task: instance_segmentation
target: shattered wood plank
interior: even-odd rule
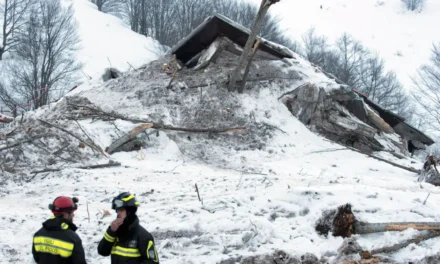
[[[219,37],[205,50],[201,56],[198,61],[198,64],[192,69],[196,70],[200,70],[206,68],[211,62],[215,61],[224,49],[226,44],[226,43],[224,39],[225,38]]]
[[[356,133],[364,136],[368,138],[374,138],[376,131],[377,130],[361,122],[356,121],[355,119],[341,116],[337,115],[329,115],[328,120],[332,123],[336,125],[340,126],[348,130],[350,130]]]
[[[197,129],[187,128],[175,127],[151,123],[147,123],[137,127],[122,137],[117,140],[105,149],[107,153],[112,154],[120,147],[134,138],[139,134],[150,128],[158,129],[158,130],[162,129],[169,130],[189,132],[216,133],[228,133],[235,132],[248,129],[241,127],[236,128],[216,129]]]
[[[146,123],[135,128],[129,132],[125,135],[114,142],[108,147],[107,147],[105,151],[110,154],[113,154],[120,147],[124,144],[136,137],[139,134],[147,130],[148,129],[153,127],[153,123]]]
[[[367,106],[367,117],[370,122],[378,129],[386,133],[390,134],[394,133],[394,131],[392,127],[387,123],[377,114],[373,111]]]

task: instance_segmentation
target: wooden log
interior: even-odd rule
[[[370,259],[374,255],[394,252],[404,248],[412,244],[417,244],[423,241],[433,238],[438,237],[440,233],[435,231],[431,231],[433,232],[429,232],[416,236],[416,237],[400,243],[390,246],[386,246],[381,248],[377,248],[370,251],[362,251],[360,254],[362,258],[366,259]]]
[[[240,87],[239,86],[238,92],[241,93],[243,92],[246,84],[246,80],[250,69],[251,63],[256,54],[261,42],[261,38],[258,38],[253,48],[252,54],[250,55],[249,60],[247,63],[245,70]]]
[[[379,223],[375,223],[361,222],[357,221],[354,225],[354,233],[359,234],[365,234],[381,232],[392,231],[403,231],[407,229],[412,228],[416,230],[435,230],[440,231],[440,222],[401,222]]]
[[[200,70],[206,68],[211,62],[215,61],[222,52],[226,46],[226,42],[223,37],[219,37],[208,47],[200,57],[197,64],[193,69],[194,70]]]
[[[106,164],[89,165],[77,167],[68,168],[50,169],[49,168],[47,169],[36,171],[31,171],[31,174],[36,174],[48,172],[53,172],[60,171],[64,169],[96,169],[101,168],[116,167],[121,166],[121,163],[114,162],[110,162]]]
[[[378,129],[384,132],[389,134],[394,133],[394,131],[392,127],[387,123],[377,114],[373,111],[367,107],[367,117],[370,122]]]
[[[239,59],[237,66],[233,72],[232,72],[228,87],[228,90],[231,92],[235,90],[236,82],[240,73],[243,68],[246,68],[248,63],[250,63],[250,59],[252,55],[251,51],[252,47],[261,28],[264,22],[264,18],[270,7],[273,4],[278,1],[266,0],[262,0],[259,10],[248,38],[242,53]],[[244,81],[246,80],[241,80]]]
[[[107,147],[105,151],[110,154],[113,154],[120,147],[127,142],[131,140],[137,136],[139,134],[147,130],[148,129],[153,127],[153,123],[147,123],[139,126],[135,128],[129,132],[125,135],[114,142],[108,147]]]

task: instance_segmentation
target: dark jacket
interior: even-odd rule
[[[140,263],[145,264],[159,264],[159,258],[156,249],[153,237],[149,232],[140,225],[137,216],[130,226],[126,234],[121,235],[117,235],[117,233],[112,231],[109,226],[98,246],[98,253],[103,256],[107,256],[111,255],[111,264],[136,264]]]
[[[49,220],[42,223],[43,227],[35,233],[33,237],[32,252],[34,260],[40,264],[86,264],[85,255],[81,239],[75,232],[77,228],[73,223],[61,217],[52,216]]]

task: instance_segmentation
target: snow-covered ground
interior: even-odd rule
[[[313,228],[322,211],[350,202],[359,220],[375,222],[390,221],[439,221],[440,190],[432,185],[417,182],[417,175],[336,145],[313,133],[292,115],[284,105],[277,103],[279,94],[267,87],[253,92],[252,97],[245,94],[236,96],[245,106],[242,111],[255,113],[254,117],[286,132],[278,131],[263,150],[245,151],[231,150],[230,155],[221,157],[227,165],[218,167],[194,160],[180,150],[177,143],[163,132],[151,137],[151,147],[140,151],[113,154],[111,158],[122,163],[122,167],[94,170],[67,169],[60,172],[38,174],[30,183],[11,180],[0,184],[0,209],[3,213],[0,219],[0,263],[33,263],[31,252],[32,235],[51,214],[47,206],[58,195],[78,196],[80,200],[75,222],[78,226],[89,263],[110,263],[109,259],[97,255],[97,245],[107,227],[115,217],[114,211],[109,217],[100,218],[102,210],[111,210],[110,200],[122,191],[130,191],[136,194],[141,203],[139,213],[141,224],[155,235],[161,263],[217,263],[221,260],[240,255],[250,255],[270,252],[274,249],[282,249],[296,256],[309,252],[321,256],[334,256],[343,239],[319,236]],[[87,0],[73,0],[84,48],[80,56],[86,64],[85,73],[99,77],[101,69],[109,66],[108,56],[112,65],[128,70],[127,60],[136,67],[156,58],[153,52],[149,52],[149,40],[133,33],[114,17],[99,13]],[[396,243],[417,234],[413,229],[401,233],[390,232],[359,237],[359,243],[366,250]],[[108,147],[116,131],[113,125],[99,121],[83,120],[80,124],[101,148]],[[412,245],[391,255],[398,260],[417,259],[440,252],[440,238],[435,238],[416,246]],[[119,95],[112,90],[111,97],[105,94],[89,99],[107,106],[116,105],[120,113],[132,109],[142,101],[126,95],[125,86],[121,86]],[[100,86],[96,78],[91,86],[87,85],[72,92],[98,96],[90,90]],[[419,168],[423,165],[415,160],[399,160],[389,157],[392,161]],[[125,133],[134,125],[119,121],[118,126]],[[36,112],[41,117],[52,111],[46,107]],[[199,189],[203,204],[198,200],[195,183]],[[313,74],[313,68],[305,68],[304,73]],[[140,107],[137,116],[146,115]],[[297,19],[305,24],[309,19]],[[326,23],[334,23],[331,16]],[[128,100],[139,100],[130,105]],[[351,26],[351,21],[347,20],[346,27]]]
[[[46,205],[59,195],[74,195],[80,198],[80,206],[75,219],[86,250],[89,263],[109,263],[108,259],[98,256],[96,246],[115,215],[101,219],[99,212],[105,209],[111,210],[110,203],[112,197],[123,191],[130,191],[136,194],[141,203],[139,213],[142,224],[157,237],[158,250],[163,263],[215,263],[222,259],[239,254],[249,255],[279,249],[299,255],[309,252],[320,256],[328,252],[334,253],[344,240],[331,237],[327,239],[318,235],[313,228],[322,211],[350,202],[353,206],[355,214],[360,220],[375,222],[390,221],[439,221],[440,190],[432,185],[416,183],[417,175],[356,153],[324,140],[312,133],[301,123],[292,117],[287,109],[279,114],[282,129],[289,131],[289,135],[279,134],[265,151],[252,151],[240,154],[232,153],[230,158],[241,158],[244,172],[254,167],[258,174],[241,173],[235,170],[221,169],[195,162],[182,156],[176,144],[163,133],[156,139],[157,147],[148,150],[114,154],[112,158],[122,163],[123,167],[97,170],[67,170],[58,173],[40,174],[30,183],[15,184],[11,182],[1,188],[8,193],[0,198],[0,210],[4,213],[0,219],[0,263],[33,263],[31,255],[31,236],[51,214]],[[388,245],[415,235],[417,231],[409,230],[400,234],[393,232],[364,236],[359,240],[364,249]],[[393,256],[400,260],[407,258],[415,259],[440,252],[440,239],[436,238],[400,251]],[[162,237],[166,231],[183,231],[183,237]],[[106,127],[102,127],[101,133],[90,133],[98,142]],[[203,205],[198,200],[194,184],[198,185]],[[107,144],[104,134],[101,139],[103,147]],[[432,193],[424,206],[423,202],[428,193]],[[87,132],[94,131],[91,124]],[[83,121],[85,127],[91,121]]]
[[[274,87],[262,87],[236,97],[244,106],[236,111],[254,112],[253,117],[258,122],[267,122],[280,129],[262,150],[230,150],[229,154],[218,158],[224,162],[215,166],[193,158],[164,132],[150,136],[149,148],[143,150],[113,154],[111,158],[122,163],[122,167],[94,170],[67,169],[60,172],[39,174],[28,183],[10,180],[3,185],[0,194],[0,210],[5,213],[0,218],[0,263],[33,263],[31,252],[32,235],[50,215],[47,205],[58,195],[79,196],[80,207],[76,214],[75,222],[79,227],[78,233],[82,238],[89,263],[109,263],[109,259],[97,255],[97,245],[107,227],[115,217],[115,213],[101,219],[102,210],[110,210],[111,198],[124,191],[130,191],[136,194],[141,203],[139,214],[141,222],[155,237],[162,263],[215,263],[235,256],[261,254],[280,248],[298,257],[308,252],[319,256],[335,256],[344,239],[319,236],[314,229],[315,224],[323,211],[350,202],[358,220],[374,222],[393,221],[440,221],[437,209],[440,204],[440,190],[432,185],[417,182],[417,174],[400,169],[332,143],[313,133],[291,114],[285,106],[276,101],[281,92]],[[118,112],[124,112],[130,99],[135,101],[130,105],[132,113],[138,103],[131,95],[136,90],[128,90],[142,82],[142,71],[106,84],[112,92],[107,101],[99,104],[109,106],[113,102]],[[135,125],[124,121],[115,123],[121,131],[117,131],[112,124],[101,121],[81,120],[81,124],[89,136],[103,149],[112,142],[110,135],[128,132]],[[366,250],[393,244],[417,235],[416,231],[408,230],[402,233],[390,232],[358,237],[360,244]],[[440,239],[435,238],[416,246],[412,245],[391,255],[398,260],[415,260],[440,252]],[[310,81],[321,81],[313,70],[301,60],[296,69],[302,68],[311,77]],[[93,101],[100,102],[94,89],[84,89],[81,93]],[[423,165],[419,162],[388,157],[394,161],[418,168]],[[206,152],[219,153],[218,146],[206,141]],[[34,113],[40,117],[51,109],[43,108]],[[198,199],[194,184],[197,184],[203,204]],[[135,116],[143,116],[144,109],[140,106]],[[193,92],[187,91],[176,94],[189,97]],[[193,144],[197,144],[198,135],[191,135]],[[429,192],[429,199],[423,204]]]
[[[427,0],[425,7],[421,13],[408,11],[400,0],[309,0],[305,1],[293,0],[284,0],[271,7],[271,12],[280,16],[282,26],[286,29],[288,34],[301,42],[301,37],[310,27],[314,26],[317,33],[327,36],[331,43],[344,32],[351,34],[372,51],[377,51],[381,57],[385,59],[385,64],[387,68],[395,71],[399,79],[406,88],[410,89],[413,85],[410,76],[414,76],[421,64],[427,63],[431,54],[432,44],[440,42],[440,37],[437,26],[440,22],[440,0]],[[261,0],[248,0],[260,4]]]

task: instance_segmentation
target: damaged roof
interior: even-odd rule
[[[390,111],[383,108],[379,105],[371,100],[364,94],[356,89],[351,89],[363,98],[364,102],[377,111],[382,119],[390,125],[394,129],[396,133],[404,136],[410,140],[415,140],[427,145],[431,145],[435,143],[435,141],[425,134],[419,130],[415,128],[406,122],[404,118]]]
[[[250,33],[249,29],[226,17],[220,14],[216,14],[206,18],[202,23],[187,36],[180,41],[168,53],[176,55],[176,58],[185,64],[201,52],[209,47],[218,37],[225,37],[227,38],[242,48],[245,46]],[[364,102],[378,112],[381,118],[391,126],[399,134],[409,140],[415,140],[427,145],[431,145],[435,142],[431,138],[407,123],[404,118],[390,111],[383,108],[368,98],[366,95],[355,89],[351,89],[356,93],[363,98]],[[280,59],[287,58],[294,58],[294,53],[285,47],[262,38],[258,49]]]
[[[187,36],[178,43],[171,49],[170,53],[176,55],[177,59],[185,63],[202,51],[210,46],[218,37],[222,36],[226,37],[238,45],[244,48],[250,33],[249,29],[220,14],[216,14],[209,17]],[[278,45],[262,38],[262,40],[259,49],[276,57],[281,59],[284,58],[293,58],[294,56],[290,50],[283,46]]]

